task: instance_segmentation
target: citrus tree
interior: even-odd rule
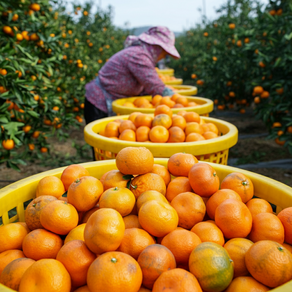
[[[74,126],[79,127],[83,121],[82,115],[84,104],[85,84],[97,76],[99,70],[109,57],[122,48],[126,33],[112,25],[112,9],[105,11],[98,10],[94,13],[90,12],[91,6],[87,2],[83,7],[73,5],[72,11],[67,11],[63,5],[57,6],[52,2],[45,0],[39,0],[35,3],[25,0],[16,0],[6,1],[0,0],[0,15],[1,19],[0,36],[0,130],[0,163],[6,162],[9,167],[18,168],[17,165],[25,163],[26,158],[31,157],[39,158],[46,153],[50,153],[50,146],[47,138],[54,135],[60,138],[67,138],[67,128]]]
[[[219,10],[220,16],[215,21],[209,22],[205,20],[203,25],[190,30],[177,39],[178,47],[182,57],[179,61],[172,61],[171,65],[176,71],[176,75],[184,78],[186,82],[195,83],[198,87],[198,94],[213,99],[218,110],[229,109],[235,109],[244,114],[248,106],[254,108],[256,116],[263,120],[270,131],[270,135],[278,144],[287,146],[292,153],[292,135],[291,98],[289,98],[289,89],[292,85],[291,74],[291,41],[292,7],[288,1],[272,1],[266,6],[257,1],[243,0],[229,1]]]

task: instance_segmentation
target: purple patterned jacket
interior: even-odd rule
[[[151,53],[143,46],[131,46],[124,49],[112,56],[99,72],[98,80],[95,79],[85,85],[86,92],[85,96],[89,102],[101,110],[107,113],[108,111],[106,101],[106,99],[115,100],[119,98],[123,98],[142,95],[151,95],[153,96],[157,94],[162,95],[165,89],[165,85],[160,79],[155,69],[156,61]]]

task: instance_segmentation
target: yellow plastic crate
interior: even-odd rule
[[[2,217],[3,223],[6,224],[17,221],[24,221],[24,203],[31,199],[35,198],[36,188],[39,180],[48,175],[53,175],[60,178],[61,174],[65,167],[63,167],[40,173],[24,179],[0,189],[0,217]],[[284,208],[292,206],[292,188],[279,182],[264,176],[248,171],[232,167],[210,163],[210,164],[216,171],[221,182],[224,177],[233,172],[241,172],[250,178],[254,185],[255,196],[265,199],[278,207],[276,212],[278,212]],[[106,172],[116,168],[115,160],[109,160],[105,161],[92,162],[80,164],[89,171],[90,175],[99,178]],[[277,292],[288,292],[292,291],[292,281],[270,291]],[[155,158],[153,162],[166,166],[168,159],[159,158]],[[16,207],[17,209],[17,215],[12,218],[8,218],[8,212]],[[9,292],[14,291],[0,284],[0,292]]]
[[[137,142],[118,140],[105,137],[98,134],[109,122],[114,121],[118,117],[109,117],[92,122],[85,126],[84,131],[84,138],[86,142],[94,148],[96,160],[114,159],[117,153],[122,149],[129,146],[134,147],[146,147],[151,151],[154,157],[159,157],[168,158],[172,155],[178,152],[184,152],[194,154],[200,161],[207,161],[227,165],[229,149],[237,143],[238,137],[238,131],[236,127],[230,123],[217,119],[207,117],[203,117],[204,122],[213,122],[217,127],[221,136],[217,138],[208,140],[193,142],[171,143],[159,143]],[[128,115],[118,116],[119,119],[128,119]]]
[[[178,93],[182,95],[190,96],[195,95],[196,95],[198,91],[197,88],[198,87],[187,85],[169,85],[170,88],[175,90]]]
[[[157,73],[160,74],[172,76],[174,76],[174,69],[168,68],[164,69],[160,69],[156,68]]]
[[[142,97],[147,99],[150,101],[152,100],[152,96],[148,95],[149,96],[141,96],[118,99],[112,102],[112,108],[115,113],[119,115],[128,115],[134,112],[140,111],[138,112],[145,113],[154,114],[155,108],[140,108],[126,107],[122,105],[126,102],[132,102],[137,98]],[[174,114],[177,114],[179,111],[184,110],[190,112],[195,112],[202,116],[209,116],[209,113],[213,111],[214,105],[213,101],[209,99],[200,97],[188,96],[188,100],[191,101],[195,102],[199,105],[194,107],[173,108],[171,109]]]

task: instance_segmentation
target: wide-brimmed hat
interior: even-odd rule
[[[138,38],[142,41],[148,44],[153,45],[157,45],[161,47],[170,55],[174,58],[176,59],[180,58],[180,55],[175,47],[175,36],[173,32],[171,31],[166,27],[160,26],[155,26],[157,27],[152,27],[147,31],[139,35]]]

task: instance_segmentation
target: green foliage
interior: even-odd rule
[[[291,96],[292,78],[292,59],[291,55],[292,47],[292,6],[291,1],[279,0],[272,1],[266,6],[257,1],[245,0],[230,0],[218,10],[219,16],[216,21],[209,22],[205,20],[204,24],[186,32],[176,40],[177,45],[182,58],[178,61],[174,61],[169,65],[175,69],[176,75],[183,78],[188,83],[198,85],[198,94],[214,100],[218,110],[227,109],[235,109],[244,114],[246,107],[252,107],[257,117],[263,120],[270,132],[270,138],[275,139],[277,143],[283,143],[292,152],[292,101]],[[255,86],[261,86],[266,93],[257,95],[254,91]],[[276,122],[282,124],[278,127],[274,126]],[[234,27],[229,25],[234,23]]]
[[[56,1],[38,0],[32,6],[33,2],[26,0],[0,0],[0,122],[0,141],[5,141],[11,139],[15,142],[15,149],[5,150],[2,143],[0,147],[0,163],[6,162],[9,167],[18,168],[16,167],[30,157],[42,156],[46,153],[50,153],[50,147],[47,138],[55,135],[60,138],[66,138],[68,127],[80,127],[83,115],[85,88],[85,84],[96,77],[99,70],[109,57],[121,49],[127,33],[113,26],[111,8],[105,11],[98,8],[96,13],[91,13],[91,3],[86,3],[82,6],[73,5],[73,12],[68,13],[68,7],[64,4],[57,5]]]

